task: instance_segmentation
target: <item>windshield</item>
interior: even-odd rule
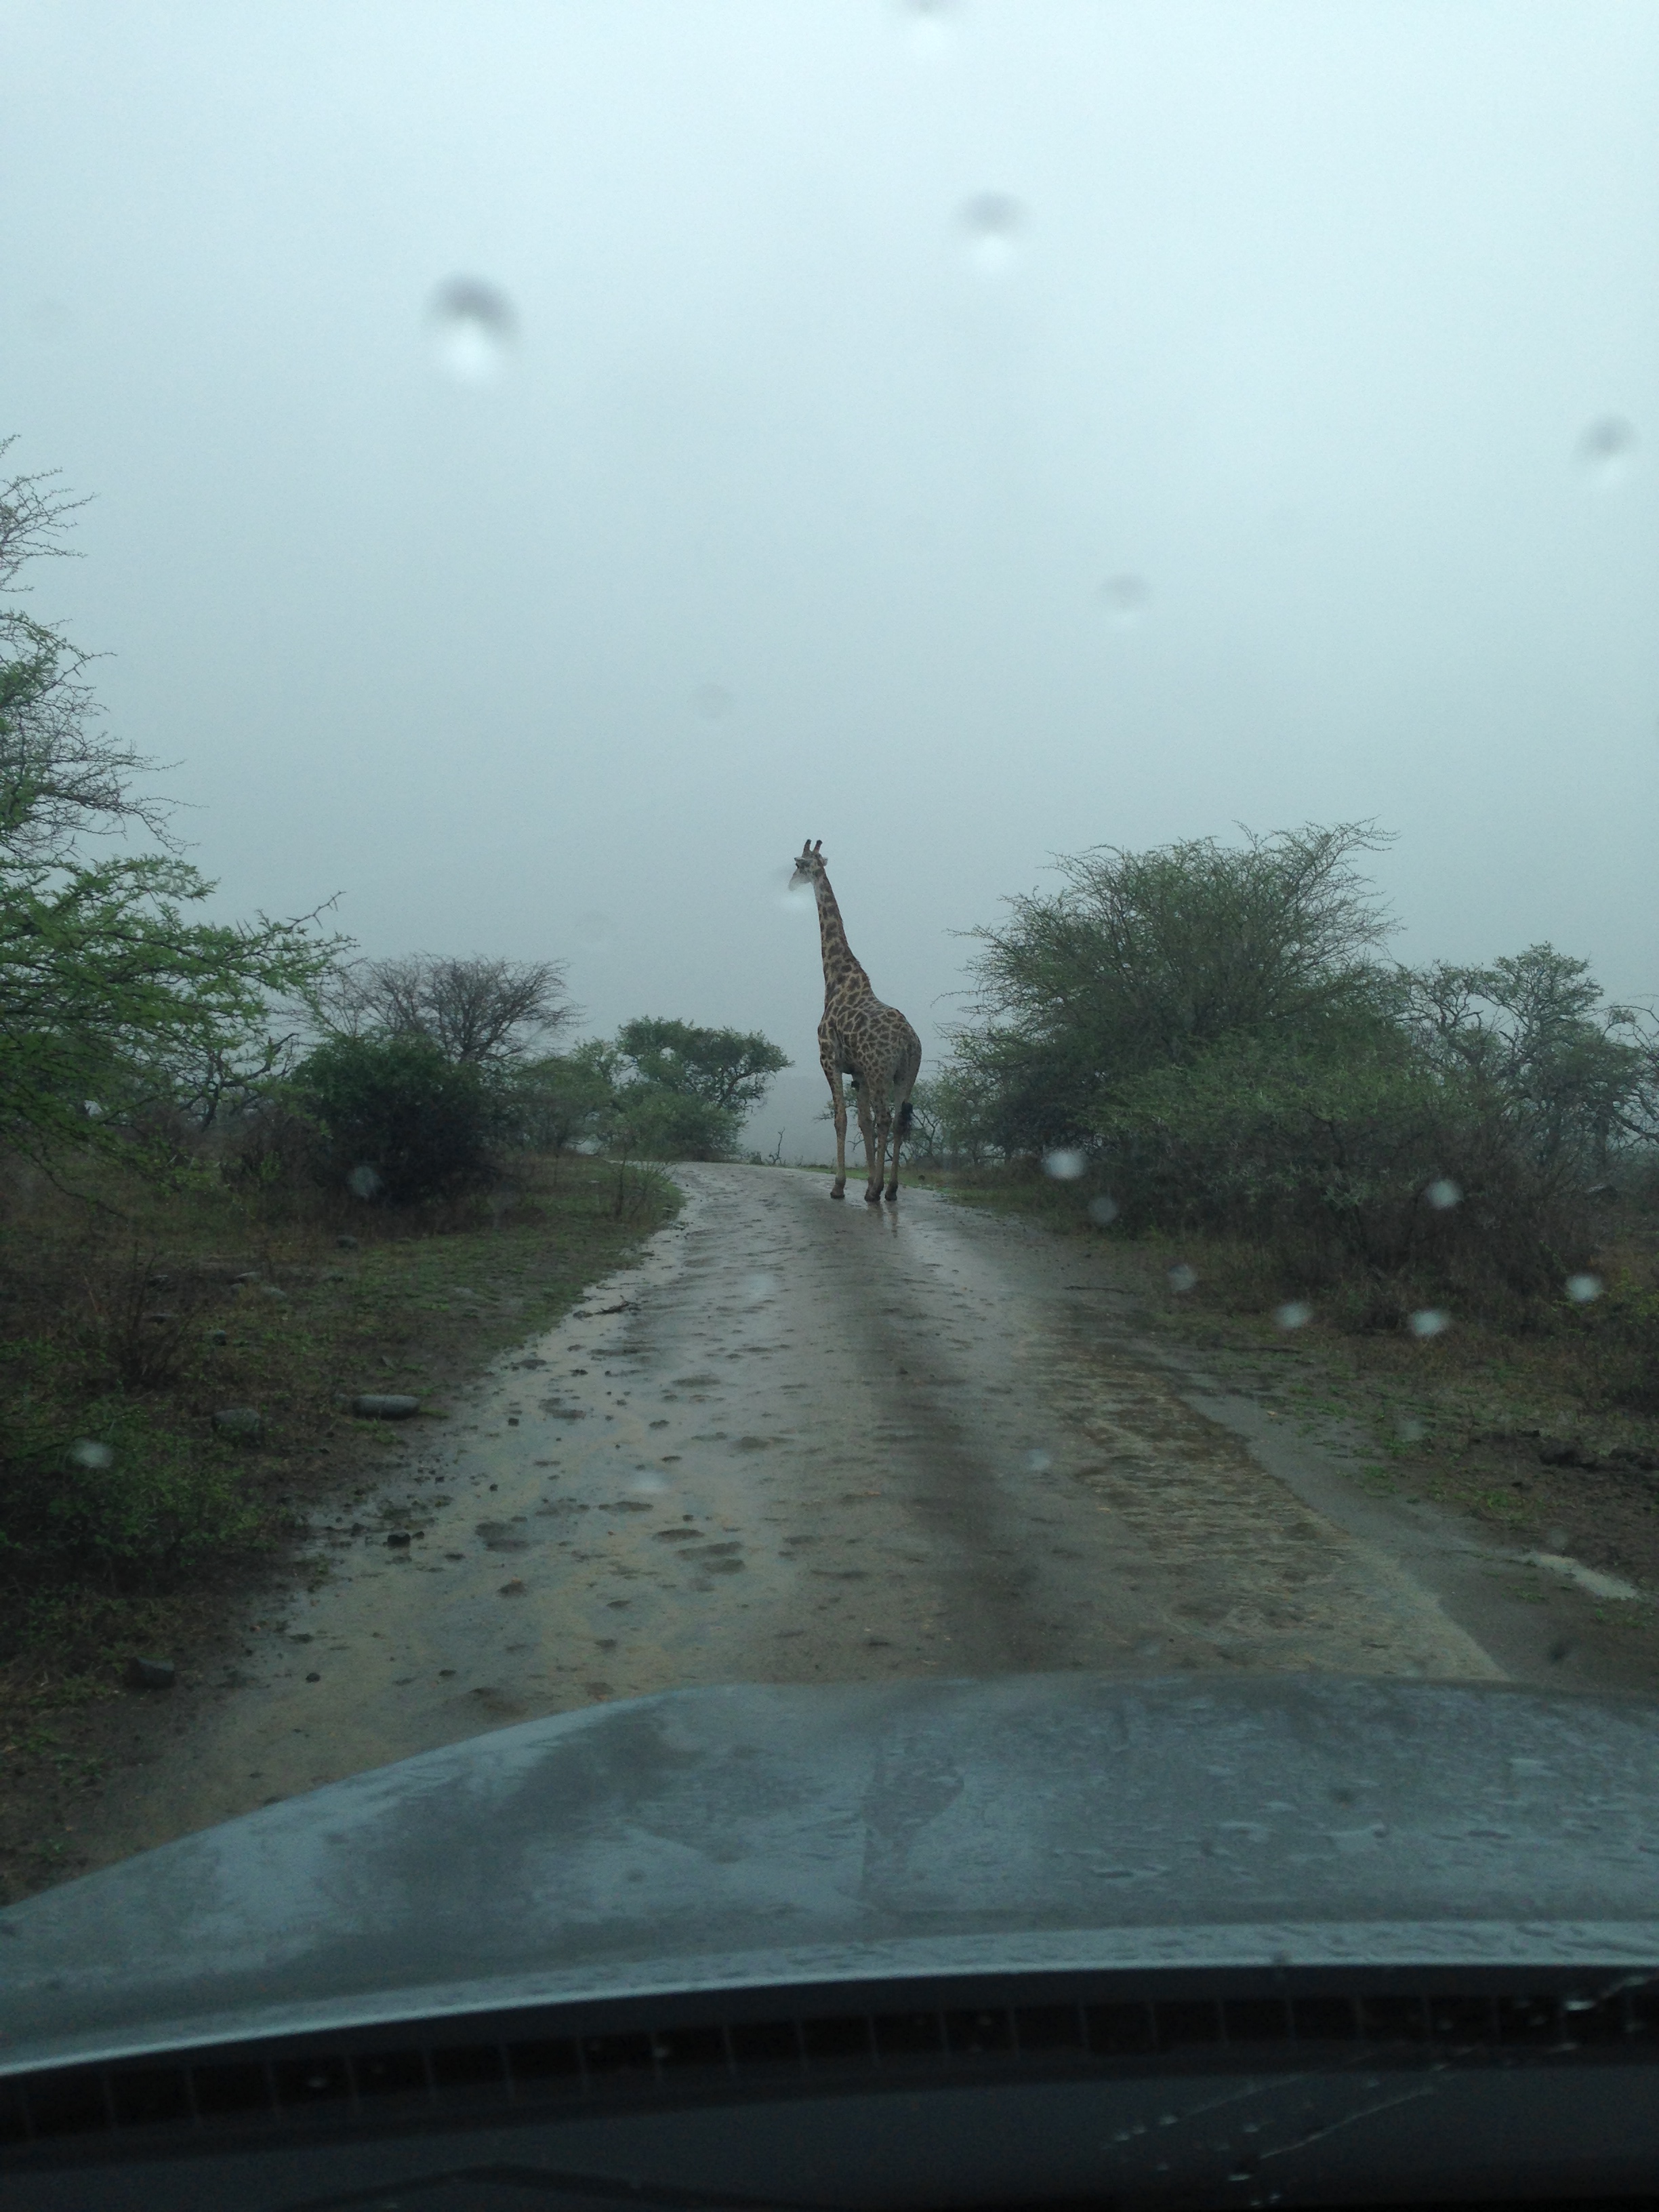
[[[1312,1674],[1650,1692],[1659,1680],[1659,1194],[1654,939],[1659,21],[1644,9],[1043,3],[309,8],[8,6],[0,13],[5,450],[0,492],[0,1895],[5,1902],[370,1768],[544,1716],[707,1685]]]

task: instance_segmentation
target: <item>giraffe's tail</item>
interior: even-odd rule
[[[897,1115],[897,1133],[901,1138],[908,1133],[913,1118],[913,1108],[910,1101],[908,1097],[899,1107]]]

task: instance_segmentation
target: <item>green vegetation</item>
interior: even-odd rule
[[[1278,1297],[1316,1297],[1326,1313],[1360,1329],[1400,1328],[1413,1313],[1444,1310],[1508,1328],[1578,1330],[1612,1394],[1635,1403],[1659,1354],[1650,1253],[1607,1232],[1659,1192],[1659,1054],[1650,1019],[1605,1001],[1585,963],[1542,945],[1481,967],[1402,968],[1382,957],[1391,925],[1358,859],[1384,842],[1370,824],[1342,824],[1221,844],[1195,840],[1140,855],[1102,849],[1061,860],[1059,893],[1013,899],[1005,924],[977,932],[976,1005],[945,1068],[918,1090],[917,1158],[971,1170],[1078,1223],[1251,1250]]]
[[[106,735],[84,674],[88,659],[59,628],[40,621],[15,599],[0,607],[0,1145],[40,1158],[64,1144],[113,1153],[165,1142],[170,1121],[270,1068],[284,1048],[270,1027],[274,1001],[315,986],[340,951],[310,917],[223,926],[190,918],[216,887],[180,857],[167,835],[164,804],[135,793],[132,781],[152,765]],[[0,590],[18,591],[17,574],[31,560],[63,556],[65,524],[75,507],[38,475],[0,485]],[[88,852],[88,841],[136,828],[155,836],[165,849],[148,854]]]
[[[593,1040],[567,1054],[530,1062],[516,1073],[511,1091],[527,1126],[556,1150],[578,1143],[616,1152],[625,1159],[724,1159],[734,1157],[745,1115],[764,1098],[773,1074],[791,1065],[783,1053],[760,1033],[703,1027],[658,1016],[624,1023],[612,1044]]]
[[[363,1199],[383,1195],[392,1206],[408,1206],[481,1188],[492,1178],[490,1141],[497,1115],[490,1086],[476,1062],[448,1057],[438,1044],[416,1033],[331,1038],[301,1061],[289,1085],[291,1097],[317,1128],[316,1169],[320,1177]]]

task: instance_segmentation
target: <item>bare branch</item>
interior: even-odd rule
[[[416,954],[400,959],[361,960],[338,970],[322,995],[319,1016],[336,1034],[416,1035],[428,1039],[453,1060],[477,1065],[513,1063],[524,1056],[532,1039],[549,1038],[569,1026],[580,1012],[565,995],[566,969],[561,962],[527,963]]]

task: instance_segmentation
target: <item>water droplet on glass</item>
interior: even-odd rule
[[[1100,587],[1099,597],[1111,620],[1118,626],[1127,627],[1136,623],[1144,616],[1150,601],[1150,588],[1145,578],[1133,573],[1123,573],[1109,577]]]
[[[961,10],[957,0],[900,0],[899,13],[907,24],[912,52],[921,59],[934,60],[949,49]]]
[[[1149,1664],[1161,1657],[1163,1647],[1158,1638],[1145,1638],[1134,1647],[1133,1655],[1138,1661]]]
[[[1575,1304],[1589,1304],[1602,1295],[1604,1285],[1601,1279],[1594,1273],[1575,1273],[1567,1279],[1565,1286],[1567,1297]]]
[[[1029,1471],[1041,1474],[1048,1471],[1052,1464],[1051,1455],[1045,1450],[1037,1448],[1026,1454],[1025,1465]]]
[[[515,337],[516,319],[507,298],[495,288],[478,279],[456,276],[445,282],[434,295],[428,317],[440,368],[455,381],[477,386],[490,383],[501,376]]]
[[[1059,1180],[1077,1180],[1085,1173],[1087,1166],[1086,1155],[1079,1149],[1063,1148],[1053,1151],[1045,1156],[1043,1163],[1045,1171],[1050,1177]]]
[[[1404,1415],[1399,1418],[1395,1425],[1395,1432],[1400,1440],[1407,1443],[1416,1443],[1422,1441],[1427,1432],[1425,1422],[1414,1416]]]
[[[114,1456],[113,1449],[106,1444],[87,1439],[79,1439],[70,1448],[68,1456],[74,1464],[91,1469],[100,1469],[112,1465]]]
[[[715,682],[708,682],[698,686],[693,695],[692,702],[697,713],[705,720],[718,720],[726,716],[731,710],[733,704],[732,696],[724,686]]]
[[[1548,1528],[1545,1533],[1545,1546],[1547,1552],[1559,1556],[1566,1552],[1570,1540],[1569,1533],[1565,1528],[1559,1525]]]
[[[1611,415],[1594,420],[1583,433],[1576,447],[1578,463],[1596,484],[1609,488],[1624,481],[1633,465],[1639,439],[1633,425],[1626,418]]]
[[[574,927],[580,943],[590,948],[599,948],[610,943],[615,936],[615,925],[611,916],[603,911],[592,910],[577,917]]]
[[[1168,1279],[1171,1291],[1178,1294],[1188,1292],[1194,1286],[1198,1279],[1195,1271],[1187,1263],[1177,1263],[1168,1270]]]
[[[345,1179],[348,1189],[359,1199],[367,1200],[373,1198],[381,1188],[382,1179],[378,1170],[371,1164],[363,1164],[352,1167]]]
[[[1413,1312],[1408,1317],[1407,1325],[1412,1334],[1421,1339],[1431,1338],[1447,1330],[1450,1325],[1450,1316],[1441,1309],[1423,1309]]]
[[[632,1478],[627,1486],[633,1492],[647,1495],[656,1495],[665,1493],[670,1487],[666,1479],[654,1473],[642,1472]]]
[[[757,1272],[744,1276],[742,1287],[744,1297],[757,1304],[769,1301],[775,1293],[777,1287],[777,1278],[769,1273]]]
[[[1092,1199],[1088,1205],[1089,1218],[1097,1225],[1107,1226],[1118,1217],[1120,1208],[1116,1200],[1109,1195],[1102,1194]]]
[[[1288,1330],[1295,1330],[1305,1326],[1312,1318],[1313,1310],[1310,1304],[1302,1301],[1288,1301],[1276,1307],[1273,1318],[1280,1328]]]
[[[1427,1204],[1435,1210],[1446,1211],[1454,1208],[1461,1202],[1463,1194],[1461,1187],[1450,1178],[1441,1177],[1428,1184],[1424,1194]]]
[[[972,197],[962,207],[958,219],[970,263],[984,275],[994,276],[1005,273],[1014,259],[1028,220],[1021,204],[1008,194],[988,191]]]

